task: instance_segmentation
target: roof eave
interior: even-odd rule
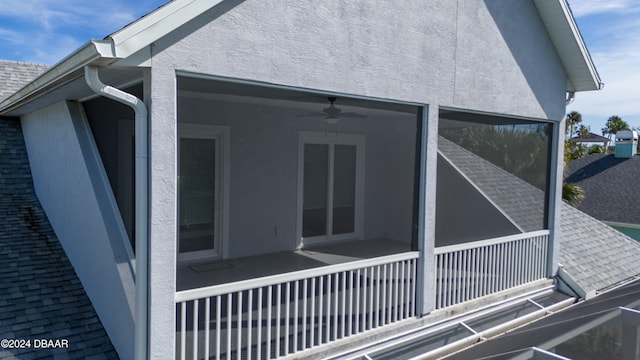
[[[107,39],[113,42],[115,52],[120,58],[125,58],[135,53],[173,31],[189,22],[189,21],[223,2],[225,0],[173,0],[168,3],[118,31],[108,36]]]
[[[550,38],[557,50],[559,56],[564,66],[568,76],[567,91],[585,91],[598,90],[602,89],[604,85],[599,75],[580,32],[570,8],[566,0],[534,0],[535,5],[549,34]]]
[[[77,77],[78,70],[89,64],[101,64],[105,62],[110,62],[116,59],[112,42],[104,40],[93,40],[90,41],[46,71],[12,95],[6,98],[0,102],[0,115],[7,113],[61,86]]]

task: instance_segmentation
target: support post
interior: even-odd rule
[[[549,230],[549,235],[547,265],[547,276],[551,277],[555,276],[559,265],[559,252],[561,239],[561,220],[562,192],[564,161],[564,135],[565,119],[552,125],[550,167],[549,175],[550,179],[549,184],[547,221]]]
[[[418,271],[417,311],[418,315],[423,316],[431,312],[435,307],[435,240],[436,190],[437,160],[438,118],[438,107],[431,105],[420,108],[419,115],[418,138],[419,146],[417,166],[418,176],[415,176],[419,184],[415,187],[418,192],[417,242],[419,254]]]

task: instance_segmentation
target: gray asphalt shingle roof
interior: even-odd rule
[[[640,274],[640,244],[596,219],[562,202],[560,233],[561,237],[560,260],[565,269],[580,286],[587,291],[600,290]],[[544,198],[541,190],[509,173],[446,139],[439,137],[438,148],[457,168],[513,220],[526,231],[533,230],[529,218],[537,218],[542,215],[536,209],[543,209]]]
[[[50,67],[48,65],[29,63],[4,60],[0,60],[0,100],[1,100],[11,95],[20,89],[47,69]]]
[[[637,183],[640,178],[640,154],[630,158],[615,158],[614,155],[595,154],[569,162],[567,168],[566,181],[581,187],[585,193],[585,199],[576,208],[600,220],[636,224],[640,224],[640,193],[637,189]]]
[[[59,242],[37,198],[33,187],[28,159],[19,120],[0,118],[0,339],[32,339],[31,348],[19,349],[0,349],[0,358],[13,358],[28,359],[44,357],[66,359],[105,358],[118,358],[116,353],[102,325],[73,268]],[[69,348],[47,349],[34,349],[34,339],[68,339]]]

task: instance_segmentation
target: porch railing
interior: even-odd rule
[[[274,359],[415,316],[417,251],[399,254],[322,267],[202,288],[177,292],[175,298],[177,315],[176,333],[176,346],[178,359]]]
[[[546,277],[548,230],[543,230],[510,236],[443,247],[435,248],[436,264],[436,310],[494,293]]]

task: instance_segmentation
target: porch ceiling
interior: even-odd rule
[[[313,108],[321,109],[329,105],[328,97],[333,95],[337,98],[335,105],[344,111],[354,111],[367,116],[395,115],[399,113],[417,115],[417,106],[412,104],[401,104],[388,99],[366,99],[315,89],[297,89],[280,86],[275,84],[249,83],[231,79],[218,79],[213,77],[209,78],[205,75],[190,74],[178,77],[178,94],[192,96],[211,97],[232,102],[234,101],[262,105],[273,105],[279,102],[286,103],[288,107],[309,111],[311,104],[319,104]]]

